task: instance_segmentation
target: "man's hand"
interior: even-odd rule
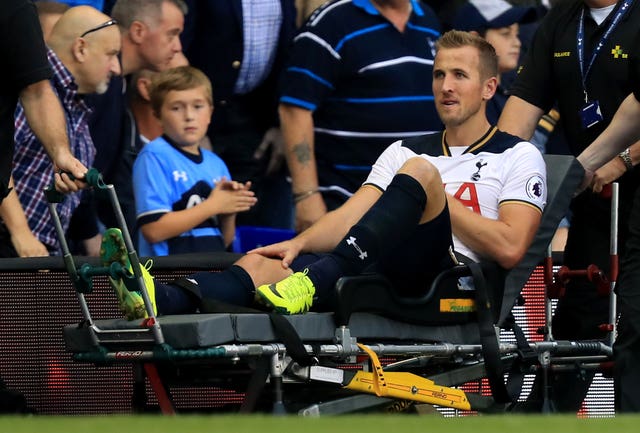
[[[273,127],[266,131],[260,144],[253,155],[254,159],[258,160],[264,157],[267,151],[271,148],[271,153],[265,174],[268,175],[275,173],[281,168],[285,160],[284,143],[284,139],[281,131],[279,128]]]
[[[578,195],[590,186],[593,180],[594,176],[594,172],[591,170],[583,166],[584,171],[584,175],[583,179],[581,183],[577,189],[574,194],[574,197]]]
[[[626,166],[620,158],[616,157],[610,161],[595,172],[590,184],[592,190],[596,193],[600,193],[605,185],[612,183],[624,174],[627,170]]]
[[[281,258],[281,264],[284,269],[288,269],[294,259],[302,252],[300,247],[294,239],[285,241],[254,249],[247,252],[247,254],[259,254],[269,258]]]
[[[56,189],[60,192],[65,193],[75,192],[87,186],[86,183],[79,179],[83,179],[88,170],[81,162],[72,155],[66,148],[54,157],[54,165],[55,173],[54,177]],[[71,173],[76,180],[72,180],[67,173]]]
[[[308,228],[324,215],[328,212],[321,193],[316,193],[295,204],[295,228],[296,232],[300,233]]]

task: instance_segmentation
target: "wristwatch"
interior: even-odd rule
[[[623,162],[627,170],[628,171],[634,168],[633,163],[630,154],[630,152],[629,147],[622,152],[618,154],[618,156]]]

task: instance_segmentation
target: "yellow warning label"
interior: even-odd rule
[[[475,303],[473,299],[440,299],[440,312],[460,313],[464,313],[471,312],[475,311]]]

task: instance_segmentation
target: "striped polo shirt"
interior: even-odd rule
[[[280,102],[314,111],[315,139],[315,151],[321,185],[339,185],[353,191],[359,187],[379,154],[393,141],[440,130],[442,126],[435,109],[431,84],[436,41],[439,36],[439,23],[433,11],[422,2],[411,0],[412,12],[404,32],[398,30],[374,8],[370,0],[333,0],[315,11],[295,39],[288,66],[284,74]]]

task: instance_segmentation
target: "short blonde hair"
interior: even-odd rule
[[[466,31],[450,30],[442,35],[436,42],[436,51],[443,49],[447,49],[460,48],[468,46],[474,47],[478,50],[480,62],[480,74],[483,79],[487,79],[491,77],[498,77],[498,58],[495,50],[493,46],[483,38],[475,34]]]
[[[150,87],[150,100],[153,111],[159,115],[166,96],[170,91],[177,91],[188,90],[200,87],[204,87],[205,97],[210,105],[213,106],[213,101],[212,86],[210,81],[204,73],[198,69],[191,66],[183,66],[170,69],[158,73],[153,76]]]

